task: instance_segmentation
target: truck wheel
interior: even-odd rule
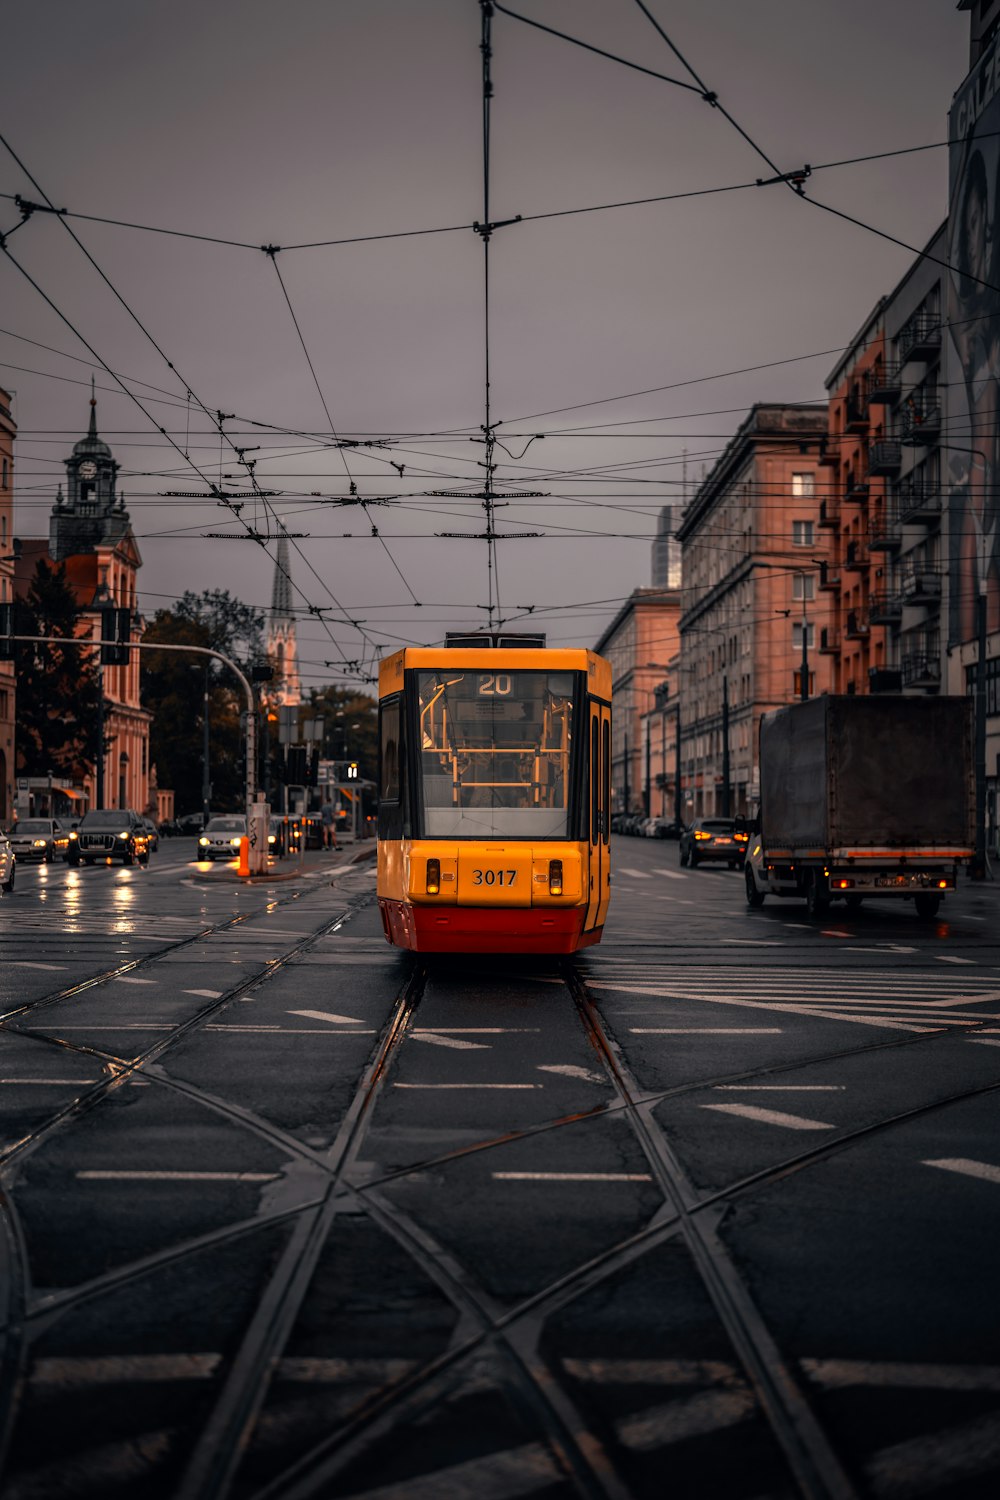
[[[854,894],[846,897],[846,908],[849,913],[856,913],[861,907],[863,899],[862,895]]]
[[[748,863],[745,867],[746,900],[749,907],[757,910],[764,905],[765,895],[757,889],[755,879],[751,868]]]
[[[925,892],[916,895],[914,899],[917,916],[922,919],[931,919],[938,913],[941,903],[941,898],[938,894]]]
[[[820,918],[826,914],[829,906],[829,899],[821,881],[814,878],[807,886],[805,895],[807,911],[810,917]]]

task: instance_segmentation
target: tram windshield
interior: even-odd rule
[[[573,671],[438,671],[418,672],[422,788],[425,837],[479,837],[556,838],[568,836],[574,683]]]

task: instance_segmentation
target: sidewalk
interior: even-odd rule
[[[198,880],[210,883],[235,883],[258,884],[305,879],[315,880],[326,876],[331,877],[341,870],[374,859],[376,854],[376,839],[368,839],[356,844],[347,844],[336,850],[306,850],[302,856],[291,854],[282,859],[271,857],[268,871],[263,875],[239,876],[234,862],[202,868],[206,861],[196,865]],[[193,867],[187,865],[186,872],[190,876]]]

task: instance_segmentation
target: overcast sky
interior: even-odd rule
[[[18,534],[43,535],[66,455],[87,426],[90,371],[97,373],[99,427],[116,454],[143,560],[140,601],[147,616],[187,588],[224,587],[251,603],[269,604],[275,546],[203,537],[241,529],[215,504],[157,497],[166,488],[205,493],[197,472],[242,489],[239,465],[199,406],[233,415],[224,428],[248,454],[294,540],[291,566],[300,605],[329,608],[298,627],[305,685],[331,680],[327,662],[372,660],[375,649],[440,639],[446,628],[486,621],[486,546],[433,534],[482,527],[477,502],[431,495],[481,484],[484,349],[483,246],[469,225],[482,217],[482,108],[478,0],[180,0],[154,5],[125,0],[41,0],[6,11],[0,130],[52,203],[78,213],[246,243],[249,249],[74,219],[71,226],[163,354],[159,353],[54,217],[37,213],[7,241],[11,254],[147,410],[145,416],[16,269],[0,256],[0,383],[15,393]],[[684,449],[692,483],[756,400],[819,400],[837,353],[913,259],[908,252],[773,187],[751,186],[768,168],[702,98],[497,14],[494,19],[491,218],[504,219],[747,183],[737,191],[537,220],[498,230],[491,241],[491,366],[501,488],[545,491],[498,512],[501,528],[545,533],[499,545],[499,593],[505,616],[534,604],[552,643],[592,644],[624,595],[650,580],[650,541],[660,505],[680,498]],[[967,70],[967,18],[948,0],[649,0],[649,8],[700,77],[783,170],[945,141],[949,99]],[[941,149],[814,172],[807,194],[920,247],[946,213],[947,153]],[[661,73],[691,81],[634,0],[514,0],[513,10]],[[0,193],[40,196],[9,153],[0,148]],[[445,231],[264,255],[259,247],[436,230]],[[360,497],[402,497],[366,511],[329,505],[354,481]],[[19,223],[14,201],[0,198],[0,230]],[[276,268],[316,370],[317,392]],[[338,451],[334,436],[387,445]],[[259,529],[271,524],[248,501],[242,518]]]

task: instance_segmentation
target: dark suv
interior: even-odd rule
[[[80,822],[75,840],[71,843],[69,860],[72,865],[84,864],[91,865],[96,860],[121,859],[127,867],[137,863],[145,865],[149,859],[148,835],[141,818],[131,809],[102,809],[88,812]]]

